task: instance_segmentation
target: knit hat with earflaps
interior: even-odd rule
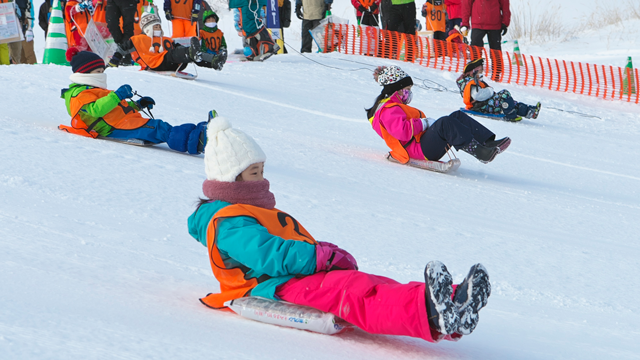
[[[394,65],[386,67],[381,66],[376,69],[373,74],[374,78],[380,85],[384,87],[381,93],[388,97],[397,91],[413,84],[412,78],[405,73],[400,67]]]
[[[463,71],[464,71],[464,74],[468,74],[472,72],[476,69],[484,65],[484,60],[483,58],[479,58],[477,59],[472,61],[466,64]]]
[[[266,155],[254,139],[243,132],[232,127],[228,120],[223,117],[215,117],[209,123],[207,129],[207,141],[204,152],[205,166],[205,170],[208,180],[213,180],[225,182],[234,182],[237,176],[253,164],[266,161]]]
[[[142,32],[152,39],[152,45],[149,50],[151,53],[155,52],[153,45],[156,41],[155,42],[153,30],[154,25],[161,25],[161,20],[157,14],[144,12],[142,15],[139,22]],[[159,53],[164,51],[162,44],[162,38],[159,39],[161,40],[156,42],[159,44]]]
[[[79,49],[75,47],[72,47],[67,50],[66,55],[67,60],[69,61],[72,68],[73,73],[83,73],[87,74],[96,69],[100,68],[105,69],[105,63],[103,59],[98,55],[92,52],[86,51],[79,51]]]

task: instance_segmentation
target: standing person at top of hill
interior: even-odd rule
[[[399,31],[408,34],[415,35],[416,31],[416,6],[414,0],[391,0],[391,4],[388,8],[387,14],[385,16],[387,19],[387,30],[392,31]]]
[[[461,18],[461,0],[445,0],[446,9],[447,15],[446,28],[445,32],[448,34],[456,25],[461,26],[462,19]]]
[[[189,37],[198,36],[197,29],[198,18],[201,8],[201,4],[202,0],[164,0],[164,6],[165,16],[168,21],[171,21],[172,27],[172,38]]]
[[[426,20],[426,30],[433,31],[434,39],[439,40],[446,40],[446,8],[444,0],[427,0],[423,5],[421,13]]]
[[[328,10],[330,10],[333,0],[296,0],[296,5],[295,12],[297,17],[302,20],[301,33],[302,40],[300,53],[310,53],[312,49],[312,37],[309,31],[319,25],[320,20],[324,19]]]
[[[472,332],[478,323],[478,313],[487,303],[491,290],[488,273],[481,264],[474,265],[460,285],[453,285],[452,276],[440,261],[431,261],[425,266],[424,281],[415,281],[403,284],[389,278],[359,271],[355,257],[345,250],[331,243],[317,240],[292,216],[276,208],[276,200],[264,175],[265,154],[255,140],[240,130],[234,129],[225,118],[215,117],[208,125],[204,161],[206,176],[202,189],[205,196],[188,220],[189,234],[207,248],[212,270],[220,285],[220,290],[199,299],[203,304],[214,309],[224,309],[226,301],[255,296],[312,307],[339,317],[369,333],[410,336],[433,342],[457,339]],[[344,236],[352,238],[358,234],[351,233]]]
[[[510,4],[509,0],[462,0],[461,23],[461,32],[466,37],[468,33],[468,28],[472,28],[471,35],[471,46],[484,47],[484,37],[487,36],[490,49],[495,50],[501,50],[501,46],[502,36],[506,35],[510,20],[511,15],[510,10]]]
[[[361,25],[374,26],[378,27],[380,23],[379,16],[380,11],[379,7],[382,0],[351,0],[352,4],[356,10],[356,14],[358,22]]]
[[[371,108],[366,109],[368,118],[373,128],[391,149],[390,155],[401,163],[407,163],[410,159],[425,160],[440,160],[451,147],[466,152],[484,163],[492,162],[496,155],[507,149],[512,141],[507,137],[497,140],[494,133],[461,111],[457,111],[437,119],[429,118],[421,111],[408,105],[412,99],[412,78],[397,66],[379,67],[374,71],[374,78],[383,89]]]
[[[112,36],[114,41],[118,46],[123,47],[125,42],[127,42],[134,34],[134,24],[139,0],[107,0],[105,17],[106,19],[108,29]],[[123,64],[128,65],[132,65],[132,60],[129,54],[124,59]],[[122,28],[120,23],[122,19]]]
[[[195,37],[190,38],[190,47],[185,47],[176,43],[170,38],[164,36],[160,18],[154,13],[144,13],[140,22],[143,34],[133,36],[121,46],[119,45],[108,65],[112,67],[117,67],[125,55],[132,54],[135,61],[141,66],[141,70],[168,71],[182,70],[191,62],[195,62],[199,66],[218,68],[217,60],[219,62],[221,58],[208,53],[202,53],[199,39]]]

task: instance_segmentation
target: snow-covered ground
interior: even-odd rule
[[[635,275],[640,269],[640,192],[640,108],[635,105],[523,87],[495,85],[509,89],[519,101],[545,104],[539,119],[516,124],[478,119],[498,135],[514,139],[510,149],[485,166],[461,151],[462,168],[449,176],[405,167],[385,161],[386,145],[370,128],[363,111],[380,91],[369,70],[392,61],[334,54],[313,54],[308,57],[334,68],[323,67],[294,53],[255,63],[230,61],[221,73],[198,68],[199,80],[189,82],[124,68],[107,70],[111,89],[125,83],[158,102],[152,114],[173,124],[204,121],[208,110],[215,109],[256,139],[268,155],[265,172],[281,209],[294,215],[317,239],[334,242],[354,253],[362,270],[404,281],[421,280],[424,266],[431,259],[442,260],[459,282],[473,263],[483,262],[490,274],[494,290],[476,331],[458,342],[428,343],[418,339],[368,334],[360,330],[332,337],[258,323],[202,306],[197,298],[219,290],[204,247],[189,236],[185,223],[201,193],[204,176],[203,157],[174,153],[163,145],[143,149],[59,132],[57,124],[70,122],[59,90],[69,84],[70,68],[53,65],[0,67],[0,334],[0,359],[192,359],[204,356],[225,359],[636,359],[640,358],[640,293]],[[461,107],[460,94],[415,88],[413,104],[435,118]],[[454,90],[456,75],[396,62],[416,79],[429,79]],[[535,55],[553,57],[563,51],[580,60],[593,55],[593,47],[607,51],[601,40],[591,40],[589,49],[541,48]],[[549,108],[581,112],[594,118]]]

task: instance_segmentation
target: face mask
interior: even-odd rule
[[[206,22],[205,25],[206,26],[210,28],[213,28],[217,26],[217,22]]]
[[[161,37],[162,35],[162,30],[154,30],[153,33],[154,37]]]
[[[406,87],[404,90],[403,88],[399,94],[399,97],[404,104],[408,104],[411,102],[412,98],[412,92],[410,89],[406,89]]]

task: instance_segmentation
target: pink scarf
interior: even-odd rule
[[[224,182],[213,180],[205,180],[203,184],[203,192],[206,197],[212,200],[220,200],[234,204],[244,204],[256,206],[268,209],[273,209],[276,203],[274,195],[269,190],[270,185],[267,179],[260,181],[246,181]]]

